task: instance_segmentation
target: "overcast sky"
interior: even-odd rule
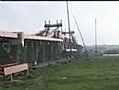
[[[79,34],[74,21],[73,16],[74,15],[75,16],[77,20],[85,41],[86,45],[93,45],[94,43],[94,34],[95,26],[94,19],[97,18],[97,34],[98,32],[97,39],[97,43],[100,44],[119,44],[119,1],[69,1],[69,9],[71,30],[73,30],[75,31],[75,35],[77,39],[78,43],[82,45],[82,42]],[[63,25],[63,29],[68,31],[67,22],[66,3],[65,1],[51,1],[27,2],[14,2],[10,1],[12,2],[0,2],[0,30],[5,31],[23,31],[26,33],[36,33],[39,31],[44,29],[44,21],[47,20],[51,20],[51,23],[55,23],[58,18],[58,20],[62,19]]]

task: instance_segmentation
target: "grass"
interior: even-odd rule
[[[118,90],[119,88],[119,57],[96,57],[96,58],[82,59],[74,60],[74,62],[72,63],[65,64],[61,65],[51,66],[36,70],[30,71],[30,76],[26,76],[22,78],[23,82],[14,83],[10,83],[4,84],[4,82],[0,82],[0,90]],[[47,88],[45,88],[45,84],[46,85],[43,78],[42,78],[45,74],[46,76],[47,84]],[[14,77],[17,79],[20,77]]]

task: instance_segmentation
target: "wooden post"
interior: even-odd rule
[[[44,63],[46,63],[45,56],[45,42],[43,42],[43,59]]]
[[[13,81],[13,75],[11,73],[10,78],[10,80]]]
[[[23,60],[22,56],[23,58],[22,48],[24,51],[24,33],[23,32],[19,32],[18,35],[18,52],[17,59],[20,60],[22,58]]]
[[[26,75],[29,75],[29,69],[26,70]]]
[[[54,59],[53,56],[53,42],[51,42],[51,59],[53,60]]]
[[[33,63],[34,55],[34,43],[35,42],[31,41],[31,55],[32,57],[31,58]]]
[[[38,64],[38,59],[39,47],[39,42],[36,42],[36,61]]]

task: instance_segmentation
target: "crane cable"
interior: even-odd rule
[[[83,36],[80,29],[79,28],[78,24],[74,15],[73,16],[74,20],[77,27],[79,33],[81,37],[82,42],[85,50],[85,55],[88,56],[86,46],[84,41]]]

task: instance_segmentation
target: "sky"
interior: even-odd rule
[[[88,45],[94,45],[95,43],[95,18],[97,19],[97,43],[98,45],[107,44],[107,45],[111,44],[115,45],[119,45],[119,1],[69,1],[69,8],[70,22],[70,26],[71,30],[74,30],[75,34],[74,34],[76,38],[78,43],[82,45],[81,37],[80,36],[75,23],[73,16],[74,15],[77,20],[78,24],[83,36],[85,44]],[[36,33],[44,29],[44,21],[51,21],[51,23],[55,23],[57,19],[58,20],[62,19],[63,26],[62,29],[68,31],[67,19],[66,2],[64,1],[30,1],[32,2],[24,1],[18,2],[17,0],[16,2],[10,1],[11,2],[5,1],[6,2],[0,1],[0,30],[3,31],[9,31],[11,32],[22,31],[26,33]]]

